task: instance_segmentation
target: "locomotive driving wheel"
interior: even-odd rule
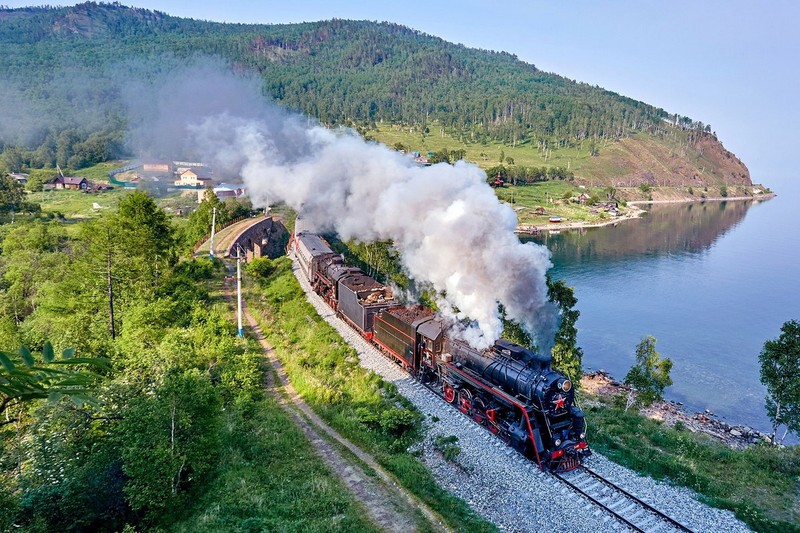
[[[464,414],[470,415],[472,410],[473,397],[471,391],[465,388],[463,388],[458,391],[459,409]]]
[[[449,384],[445,383],[443,385],[443,392],[445,401],[452,404],[455,400],[456,396],[456,392]]]
[[[481,425],[485,425],[486,421],[486,416],[485,412],[486,408],[486,404],[484,400],[480,397],[476,397],[473,402],[472,417],[475,422]]]

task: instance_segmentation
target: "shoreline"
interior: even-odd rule
[[[555,223],[529,224],[523,225],[518,223],[515,233],[525,235],[534,235],[544,231],[554,231],[604,227],[617,224],[622,221],[637,219],[648,210],[637,207],[641,205],[659,204],[696,203],[732,201],[759,200],[767,200],[776,197],[776,192],[762,194],[757,197],[749,196],[725,197],[693,198],[689,198],[662,200],[636,200],[627,202],[628,210],[624,215],[605,220],[593,221],[589,222],[583,221],[578,221]]]
[[[657,204],[682,203],[689,203],[696,202],[703,203],[709,201],[733,201],[756,200],[765,200],[773,198],[778,195],[773,192],[752,196],[719,197],[693,198],[687,198],[664,200],[634,200],[626,202],[629,205]]]
[[[641,416],[662,422],[669,427],[673,427],[680,422],[687,430],[693,433],[702,433],[720,442],[733,449],[742,450],[755,445],[772,445],[770,435],[743,424],[733,424],[722,421],[710,410],[690,414],[682,403],[669,400],[656,401],[652,406],[637,410]],[[631,388],[623,383],[618,381],[605,370],[584,372],[581,381],[581,387],[587,396],[585,402],[590,403],[599,402],[591,398],[611,398],[620,394],[627,395]],[[776,444],[780,447],[786,445]]]

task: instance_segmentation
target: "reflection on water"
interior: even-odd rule
[[[697,253],[706,250],[723,234],[742,221],[754,202],[748,201],[736,202],[713,202],[682,204],[659,204],[647,206],[648,212],[638,220],[621,222],[613,226],[566,231],[551,234],[545,232],[539,237],[528,238],[535,242],[546,244],[553,254],[554,264],[594,261],[624,260],[634,256],[653,254],[669,254],[677,252]]]
[[[613,226],[541,236],[539,240],[553,251],[553,277],[565,279],[575,289],[581,316],[578,322],[579,342],[585,353],[584,367],[607,370],[621,379],[633,363],[635,346],[645,334],[657,337],[657,350],[674,361],[672,376],[675,384],[667,390],[669,398],[686,403],[690,410],[710,409],[732,422],[744,422],[765,431],[770,427],[764,411],[764,390],[759,380],[758,355],[765,340],[777,337],[781,325],[789,319],[800,319],[800,232],[783,229],[793,227],[795,205],[800,198],[800,187],[794,185],[769,202],[718,202],[654,205],[645,217]]]

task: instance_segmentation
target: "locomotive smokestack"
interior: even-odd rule
[[[476,323],[462,334],[476,348],[489,346],[502,332],[497,303],[503,304],[508,317],[517,321],[537,340],[540,348],[549,349],[556,323],[556,311],[547,300],[545,272],[551,265],[547,248],[533,244],[521,244],[514,232],[518,219],[510,206],[500,203],[486,180],[486,174],[476,165],[463,162],[420,167],[403,155],[384,146],[363,140],[350,130],[330,130],[264,101],[254,105],[253,82],[242,82],[237,95],[228,77],[224,84],[226,94],[221,96],[207,72],[202,79],[214,102],[248,102],[247,106],[232,104],[221,107],[213,114],[206,103],[198,108],[205,112],[194,115],[185,128],[196,151],[220,170],[242,176],[255,207],[284,202],[301,214],[311,230],[334,230],[343,238],[363,241],[392,240],[401,254],[403,266],[414,280],[430,283],[435,290],[446,295],[441,308],[456,318],[468,317]]]

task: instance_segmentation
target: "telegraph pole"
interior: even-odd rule
[[[210,258],[213,262],[214,258],[214,248],[215,226],[216,213],[216,209],[214,206],[212,213],[212,222],[210,242]]]
[[[238,337],[243,338],[242,315],[242,304],[241,281],[241,246],[237,246],[237,293]]]

